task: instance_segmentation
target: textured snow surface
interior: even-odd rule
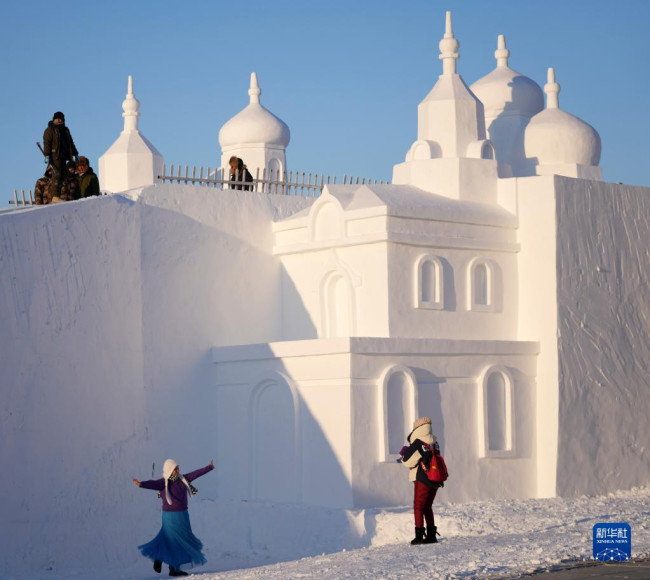
[[[596,494],[637,485],[647,477],[650,458],[647,422],[634,419],[650,415],[648,360],[650,356],[650,294],[647,290],[650,284],[650,197],[646,188],[623,187],[556,177],[559,191],[557,198],[558,272],[558,345],[560,384],[560,402],[557,493],[563,496],[585,493]]]
[[[643,487],[602,496],[565,499],[505,500],[434,506],[441,539],[436,545],[409,546],[414,531],[411,508],[356,510],[337,510],[254,502],[221,502],[204,499],[192,502],[190,509],[194,531],[203,541],[208,562],[204,567],[187,570],[194,576],[206,580],[267,577],[272,578],[468,578],[515,577],[521,573],[547,569],[592,558],[592,527],[599,522],[628,522],[632,528],[632,557],[650,556],[650,487]],[[95,553],[79,554],[73,569],[60,569],[55,562],[41,574],[29,577],[57,580],[76,578],[120,578],[127,580],[159,577],[152,570],[150,561],[138,556],[135,543],[125,555],[109,545],[98,546]],[[150,504],[151,514],[146,519],[150,530],[136,539],[144,543],[156,533],[159,520],[157,501]],[[126,532],[133,522],[125,521],[123,527]],[[19,574],[8,578],[24,578]]]

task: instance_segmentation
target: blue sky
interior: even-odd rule
[[[400,162],[416,136],[417,106],[437,80],[441,70],[437,45],[443,33],[445,9],[452,10],[455,36],[461,41],[458,71],[469,85],[493,69],[497,34],[506,34],[511,67],[544,85],[548,66],[554,66],[561,87],[560,106],[596,127],[604,143],[601,164],[605,180],[650,186],[649,116],[647,112],[650,5],[649,0],[547,0],[543,2],[486,0],[339,1],[317,2],[251,0],[247,2],[140,0],[87,1],[66,4],[26,0],[22,2],[1,2],[0,11],[3,135],[1,140],[0,205],[5,206],[14,188],[31,188],[45,167],[35,145],[55,111],[63,111],[80,153],[90,158],[92,166],[123,130],[122,108],[128,74],[134,75],[134,90],[141,104],[140,129],[171,164],[215,165],[219,159],[218,131],[223,124],[247,104],[250,71],[257,71],[262,91],[261,102],[290,126],[292,137],[287,153],[289,169],[337,175],[355,173],[375,179],[391,179],[393,165]]]

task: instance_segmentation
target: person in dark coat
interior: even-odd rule
[[[55,112],[45,131],[43,137],[44,148],[43,149],[44,154],[48,160],[53,172],[52,177],[52,198],[60,198],[64,176],[63,174],[66,164],[74,159],[78,153],[69,129],[65,125],[65,118],[63,112]]]
[[[77,167],[79,186],[80,184],[80,196],[83,198],[100,195],[100,188],[97,176],[89,165],[89,159],[80,155]]]
[[[66,171],[61,189],[60,197],[62,201],[73,201],[81,198],[80,190],[80,186],[76,171],[76,164],[71,161],[66,164]]]
[[[50,187],[52,175],[52,170],[50,166],[48,166],[43,177],[39,178],[36,182],[34,190],[34,203],[37,205],[48,204],[52,203],[52,196]]]
[[[207,561],[201,551],[203,547],[202,542],[192,533],[188,512],[188,495],[193,495],[198,491],[191,485],[192,481],[214,469],[214,461],[207,466],[183,475],[177,463],[171,459],[167,459],[163,466],[163,479],[140,481],[133,477],[133,482],[139,487],[158,491],[162,501],[162,527],[158,534],[152,541],[138,547],[142,555],[153,560],[153,567],[156,572],[160,572],[163,562],[169,565],[169,576],[187,576],[187,573],[180,569],[180,565],[190,563],[201,565]]]
[[[242,159],[235,156],[233,156],[229,159],[230,171],[230,181],[238,183],[235,185],[230,185],[230,189],[244,190],[248,191],[252,190],[252,186],[244,185],[241,182],[251,183],[253,182],[253,178]]]
[[[415,537],[410,544],[437,543],[435,522],[432,507],[438,488],[445,484],[433,482],[427,476],[422,466],[423,462],[428,469],[431,463],[433,453],[437,445],[436,439],[431,430],[431,419],[427,417],[421,417],[414,422],[413,430],[407,437],[408,446],[403,447],[400,453],[402,457],[402,464],[410,469],[409,480],[414,482],[414,501]],[[427,525],[425,533],[424,524],[425,520]]]

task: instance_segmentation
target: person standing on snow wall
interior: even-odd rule
[[[51,194],[52,201],[56,202],[60,201],[61,190],[63,183],[66,164],[78,156],[78,152],[68,128],[65,124],[65,115],[61,112],[55,112],[44,133],[43,138],[44,147],[43,152],[48,163],[52,168],[52,179],[50,185],[52,189]]]
[[[404,446],[400,452],[402,459],[402,464],[409,468],[409,480],[414,482],[414,497],[415,537],[410,544],[418,544],[437,543],[436,533],[437,534],[432,507],[438,488],[445,484],[430,481],[421,464],[422,460],[426,465],[430,465],[433,454],[431,450],[437,445],[436,438],[432,435],[431,424],[431,419],[427,417],[421,417],[414,422],[412,432],[407,436],[408,446]],[[424,444],[428,445],[432,449],[428,449]],[[426,519],[426,533],[424,525]]]
[[[153,567],[156,572],[161,572],[163,562],[169,565],[169,576],[187,576],[187,573],[180,569],[180,565],[190,563],[201,565],[208,562],[201,551],[203,547],[202,542],[193,534],[188,513],[188,495],[195,495],[197,491],[191,484],[192,481],[214,469],[214,461],[205,467],[182,475],[177,462],[168,458],[163,464],[163,479],[140,481],[133,477],[133,482],[139,487],[158,491],[162,501],[162,526],[156,537],[151,541],[138,547],[142,555],[153,560]]]

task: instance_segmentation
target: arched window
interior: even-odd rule
[[[424,256],[417,261],[416,268],[415,286],[416,290],[415,303],[416,308],[435,309],[442,309],[444,306],[443,302],[444,290],[443,268],[440,260],[434,256]]]
[[[321,336],[328,337],[345,337],[353,335],[354,325],[354,309],[352,285],[348,277],[343,272],[335,271],[326,275],[321,286],[323,315],[322,320]]]
[[[412,423],[416,419],[417,407],[417,383],[413,372],[405,366],[394,366],[384,371],[379,384],[380,391],[379,402],[379,438],[380,444],[379,455],[381,461],[395,461],[399,456],[399,452],[406,441],[406,437],[410,431]]]
[[[473,304],[477,306],[487,306],[489,302],[488,272],[487,265],[483,263],[477,263],[474,268],[473,273],[472,286]]]
[[[486,385],[487,441],[488,451],[505,451],[509,450],[509,445],[507,429],[507,392],[506,380],[503,374],[499,372],[494,372],[489,375]]]
[[[496,264],[489,260],[477,258],[469,263],[467,274],[467,309],[473,311],[484,311],[491,312],[496,310],[496,293],[498,290],[498,270]]]
[[[499,367],[494,367],[485,372],[479,385],[479,452],[482,457],[512,457],[515,453],[514,441],[513,398],[513,380],[507,370]]]
[[[282,163],[279,159],[275,158],[271,158],[268,162],[267,167],[267,173],[266,178],[273,182],[277,182],[281,181],[283,168]],[[269,187],[269,193],[282,193],[277,183],[271,183]]]
[[[409,388],[407,376],[402,372],[392,374],[386,386],[387,410],[388,452],[391,455],[398,454],[404,443],[404,439],[408,423],[405,411],[409,405]]]

